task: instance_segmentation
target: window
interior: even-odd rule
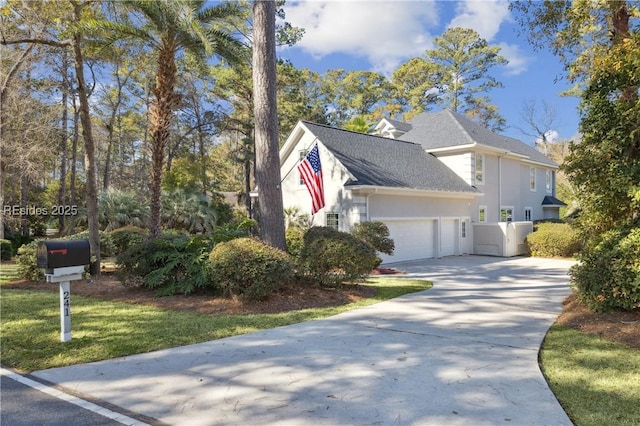
[[[299,161],[298,163],[302,162],[305,158],[307,154],[307,151],[303,150],[302,150],[300,151],[299,152]],[[299,185],[303,186],[305,185],[304,181],[299,172]]]
[[[486,222],[487,218],[486,217],[486,206],[480,206],[479,208],[478,221],[482,223]]]
[[[511,207],[504,207],[500,209],[500,221],[503,222],[512,222],[513,220],[513,208]]]
[[[553,172],[550,170],[546,170],[545,180],[545,184],[546,192],[550,194],[552,194],[553,190]]]
[[[475,154],[475,168],[474,166],[475,174],[475,183],[484,183],[484,154]]]
[[[466,238],[466,221],[463,220],[461,223],[461,236],[462,238]]]
[[[536,191],[536,168],[534,167],[530,167],[530,190],[532,191]]]
[[[528,207],[525,207],[524,212],[524,220],[527,221],[531,221],[532,215],[532,208]]]
[[[329,227],[339,230],[339,214],[337,213],[326,213],[325,222],[326,220],[326,226]]]

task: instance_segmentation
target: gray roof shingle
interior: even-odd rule
[[[425,150],[452,147],[474,143],[526,156],[533,161],[554,167],[558,167],[556,163],[532,147],[516,139],[494,133],[481,125],[474,122],[465,116],[446,109],[433,113],[424,113],[416,116],[409,122],[413,128],[398,138],[402,140],[415,142],[421,144]]]
[[[479,193],[476,189],[469,185],[461,178],[436,158],[424,151],[421,145],[415,143],[355,132],[309,122],[303,120],[304,125],[314,134],[349,171],[358,180],[349,184],[354,185],[365,185],[417,189],[421,190],[442,191],[469,193]]]

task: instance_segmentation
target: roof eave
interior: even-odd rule
[[[462,199],[472,199],[484,195],[481,191],[474,192],[450,191],[431,190],[416,188],[408,188],[392,187],[369,185],[349,185],[344,188],[354,192],[359,193],[387,195],[409,195],[423,197],[442,197]]]

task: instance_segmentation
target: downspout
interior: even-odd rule
[[[369,201],[370,197],[375,194],[377,193],[377,188],[374,188],[372,193],[367,194],[366,199],[366,221],[369,222],[370,220]]]

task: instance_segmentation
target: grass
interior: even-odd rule
[[[555,324],[549,331],[544,341],[541,353],[542,368],[552,390],[567,413],[576,426],[625,425],[640,425],[640,350],[566,327]]]
[[[2,263],[0,267],[0,285],[17,280],[20,278],[17,265],[12,263]]]
[[[2,365],[25,372],[89,362],[207,341],[326,317],[409,293],[425,290],[431,287],[431,283],[423,280],[413,280],[384,277],[371,279],[365,284],[377,287],[378,291],[375,296],[342,306],[308,309],[276,314],[232,315],[214,316],[189,312],[164,310],[153,307],[114,302],[72,295],[72,341],[64,343],[60,342],[59,299],[58,293],[3,289],[1,298],[2,332],[0,339]]]

